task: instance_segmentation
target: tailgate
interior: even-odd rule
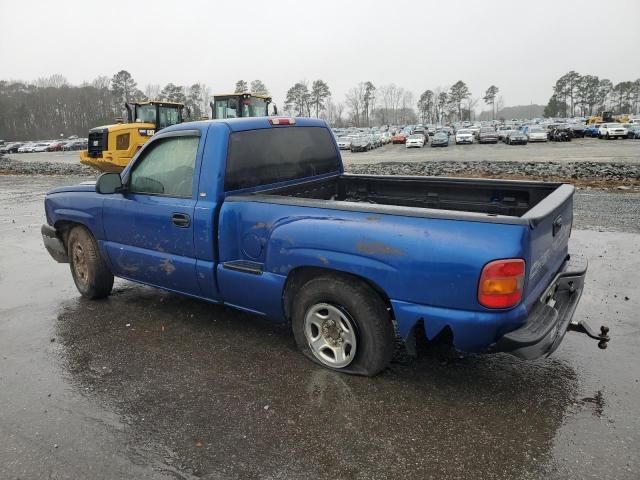
[[[574,186],[563,184],[522,217],[529,220],[529,243],[527,263],[528,267],[527,280],[525,290],[525,302],[528,306],[540,297],[546,287],[551,281],[561,267],[568,254],[568,243],[571,231],[573,218],[573,202]]]

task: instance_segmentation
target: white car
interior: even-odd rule
[[[349,150],[351,147],[351,138],[349,137],[341,137],[337,139],[337,144],[340,150]]]
[[[628,130],[620,123],[605,123],[600,126],[599,133],[599,138],[609,139],[616,138],[627,138],[628,134]]]
[[[548,138],[547,133],[543,128],[539,127],[529,127],[525,132],[528,138],[528,142],[547,142]]]
[[[416,147],[420,147],[420,148],[424,147],[425,143],[425,139],[424,135],[420,134],[416,134],[414,135],[410,135],[406,140],[406,148]]]
[[[48,148],[50,145],[50,143],[39,143],[35,145],[32,151],[33,152],[46,152]]]
[[[28,143],[22,146],[18,149],[18,153],[31,153],[35,147],[35,144],[33,143]]]
[[[458,144],[463,144],[465,143],[472,144],[474,139],[474,135],[471,129],[461,129],[456,132],[455,139],[456,146]]]

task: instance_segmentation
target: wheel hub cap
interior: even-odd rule
[[[310,349],[314,356],[325,365],[335,368],[343,368],[350,364],[355,357],[357,344],[354,323],[344,311],[332,305],[325,303],[317,303],[310,308],[305,316],[304,333]]]

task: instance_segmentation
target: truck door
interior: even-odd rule
[[[124,179],[125,192],[106,196],[103,208],[103,223],[105,231],[106,249],[114,274],[140,282],[193,295],[202,296],[196,276],[196,262],[194,251],[194,235],[193,218],[196,201],[194,176],[200,141],[199,130],[170,132],[157,137],[145,147]]]

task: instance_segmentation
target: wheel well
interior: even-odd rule
[[[364,283],[376,293],[388,309],[393,319],[393,312],[390,300],[387,294],[379,285],[364,277],[346,272],[332,269],[317,267],[300,267],[292,270],[289,274],[286,281],[283,293],[283,308],[286,320],[290,322],[290,314],[293,300],[297,291],[305,284],[312,279],[321,276],[336,276],[346,278]]]
[[[56,222],[54,226],[64,245],[67,249],[67,242],[69,233],[73,228],[77,226],[81,226],[88,229],[90,233],[92,233],[87,226],[77,222],[62,220],[63,221]]]

